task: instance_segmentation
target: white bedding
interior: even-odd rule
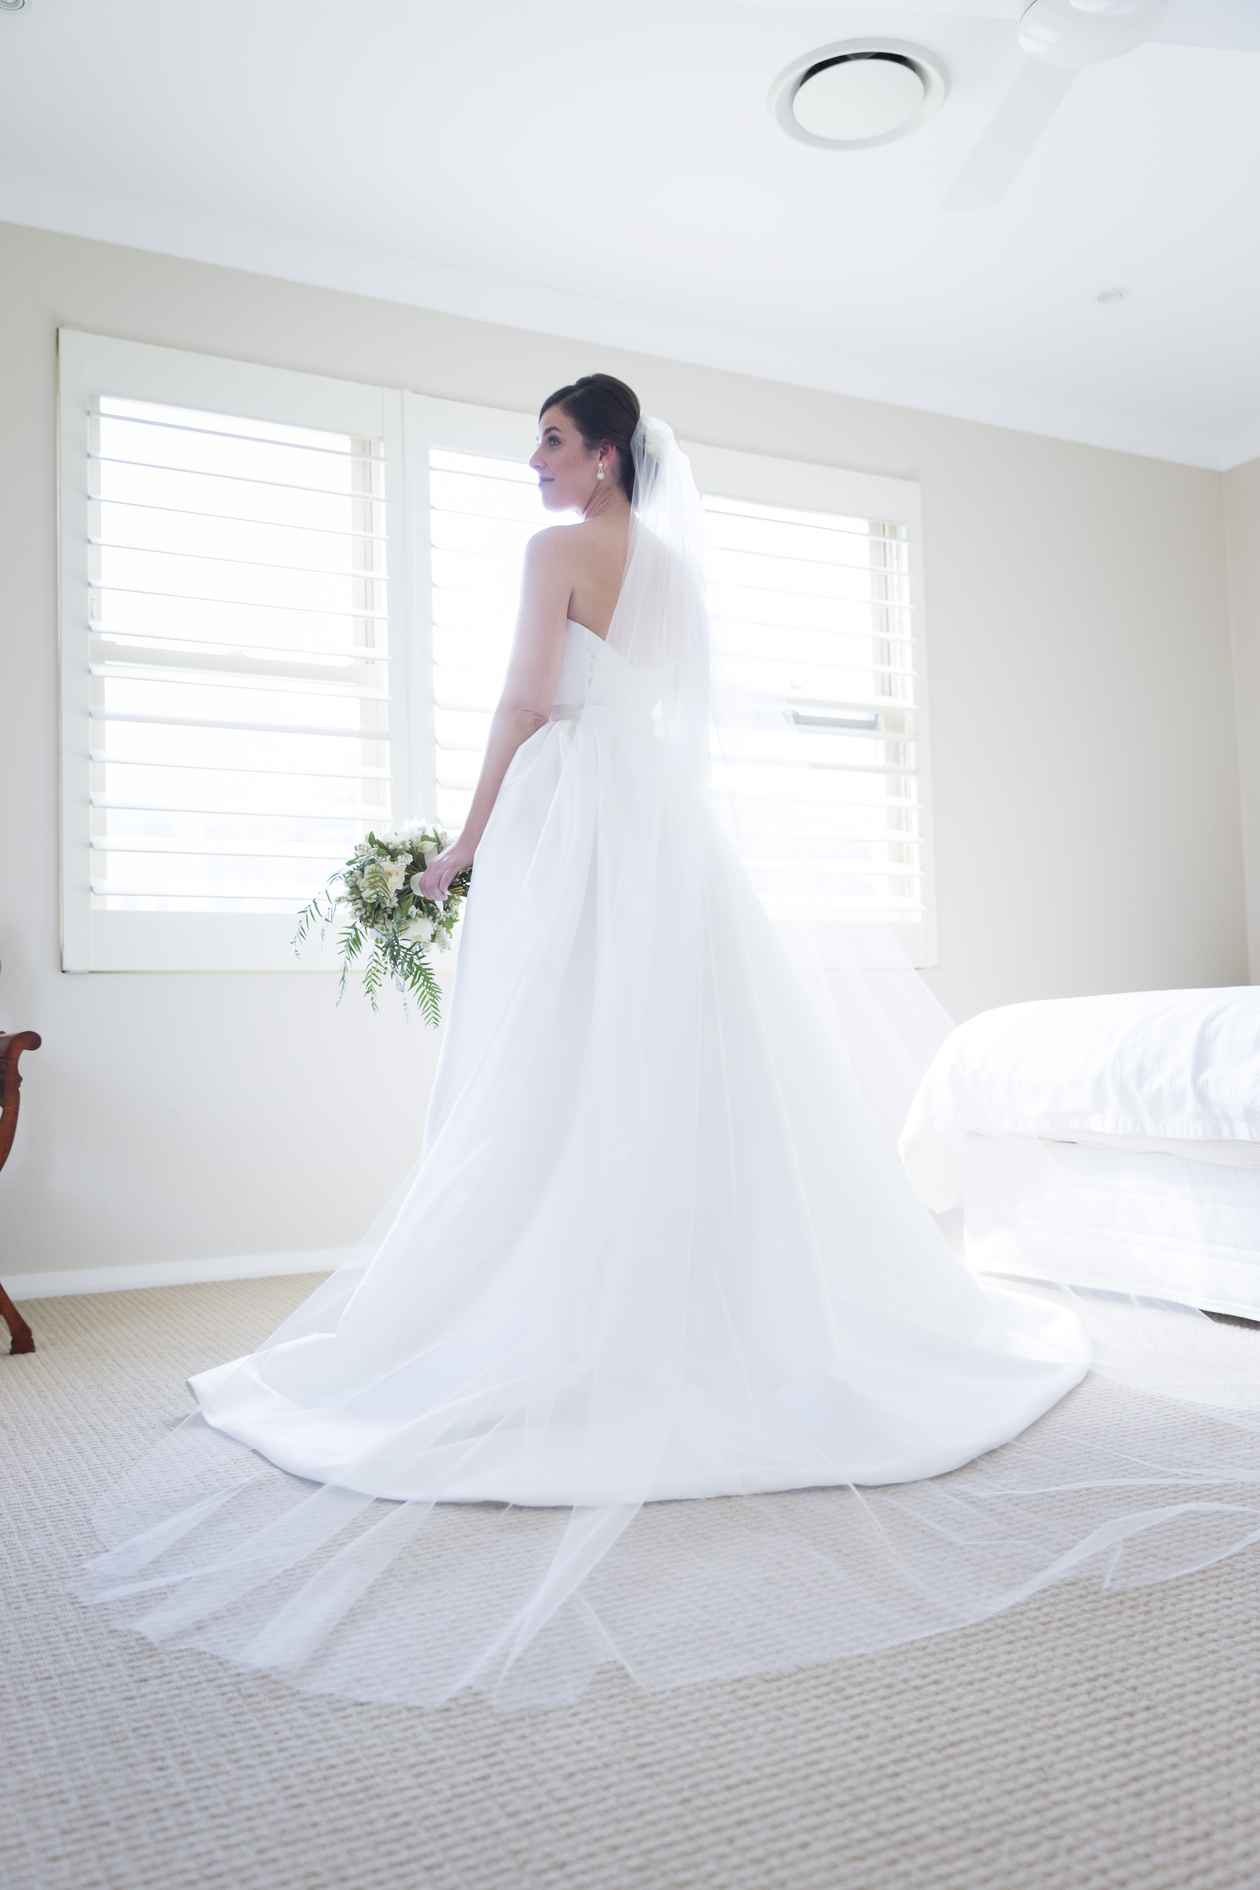
[[[1120,993],[1033,1001],[986,1010],[954,1028],[941,1046],[917,1089],[900,1138],[901,1157],[920,1196],[938,1212],[959,1204],[963,1139],[967,1134],[1029,1136],[1106,1145],[1128,1137],[1131,1145],[1172,1144],[1205,1160],[1225,1160],[1222,1148],[1242,1146],[1241,1164],[1254,1160],[1260,1143],[1260,986]]]
[[[966,1139],[961,1177],[963,1254],[974,1270],[1141,1295],[1260,1320],[1260,1160],[1230,1161],[1204,1161],[1198,1152],[1205,1145],[1182,1142],[1157,1151],[1141,1151],[1120,1137],[1104,1144],[970,1134]]]
[[[1077,1145],[1118,1152],[1161,1153],[1232,1168],[1260,1169],[1260,1141],[1220,1141],[1201,1139],[1115,1135],[1081,1131],[1072,1135],[1052,1139],[1072,1142]]]
[[[901,1156],[918,1194],[934,1212],[947,1215],[969,1263],[978,1270],[1141,1294],[1260,1319],[1260,987],[1246,986],[1035,1001],[986,1011],[951,1031],[919,1085],[900,1137]]]

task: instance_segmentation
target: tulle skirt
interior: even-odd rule
[[[73,1575],[73,1591],[148,1639],[196,1647],[313,1691],[430,1706],[478,1690],[503,1708],[549,1706],[577,1697],[605,1664],[649,1691],[851,1657],[984,1619],[1067,1577],[1125,1586],[1177,1577],[1242,1552],[1260,1585],[1260,1334],[1152,1300],[979,1278],[908,1185],[892,1132],[906,1076],[878,1022],[878,972],[842,991],[811,978],[755,898],[730,837],[612,717],[591,713],[548,723],[516,751],[476,857],[420,1158],[355,1258],[328,1277],[256,1350],[193,1377],[194,1411],[95,1505],[103,1551]],[[647,857],[652,899],[637,896],[633,861]]]

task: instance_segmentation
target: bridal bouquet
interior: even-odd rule
[[[323,938],[329,924],[340,924],[339,940],[342,962],[337,1001],[341,1002],[350,965],[358,963],[369,944],[371,949],[362,969],[362,986],[375,1010],[381,985],[389,980],[405,996],[415,996],[427,1021],[436,1027],[440,1018],[440,988],[429,959],[428,948],[449,949],[462,902],[470,884],[471,870],[466,868],[452,879],[444,902],[420,896],[418,879],[427,865],[449,844],[450,836],[436,826],[411,825],[367,834],[344,865],[329,876],[324,888],[304,907],[292,942],[295,954],[316,923]],[[339,880],[341,891],[331,891]]]

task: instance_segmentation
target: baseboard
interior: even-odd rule
[[[353,1249],[248,1254],[133,1265],[112,1265],[0,1275],[0,1279],[14,1302],[58,1296],[166,1286],[329,1272],[353,1254]]]

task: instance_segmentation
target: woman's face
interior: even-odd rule
[[[606,446],[592,451],[586,447],[576,426],[559,406],[544,410],[539,426],[538,446],[529,463],[538,478],[542,503],[546,509],[583,511],[588,505],[595,490],[609,484],[613,475],[613,450]],[[597,480],[597,468],[604,465],[604,481]]]

